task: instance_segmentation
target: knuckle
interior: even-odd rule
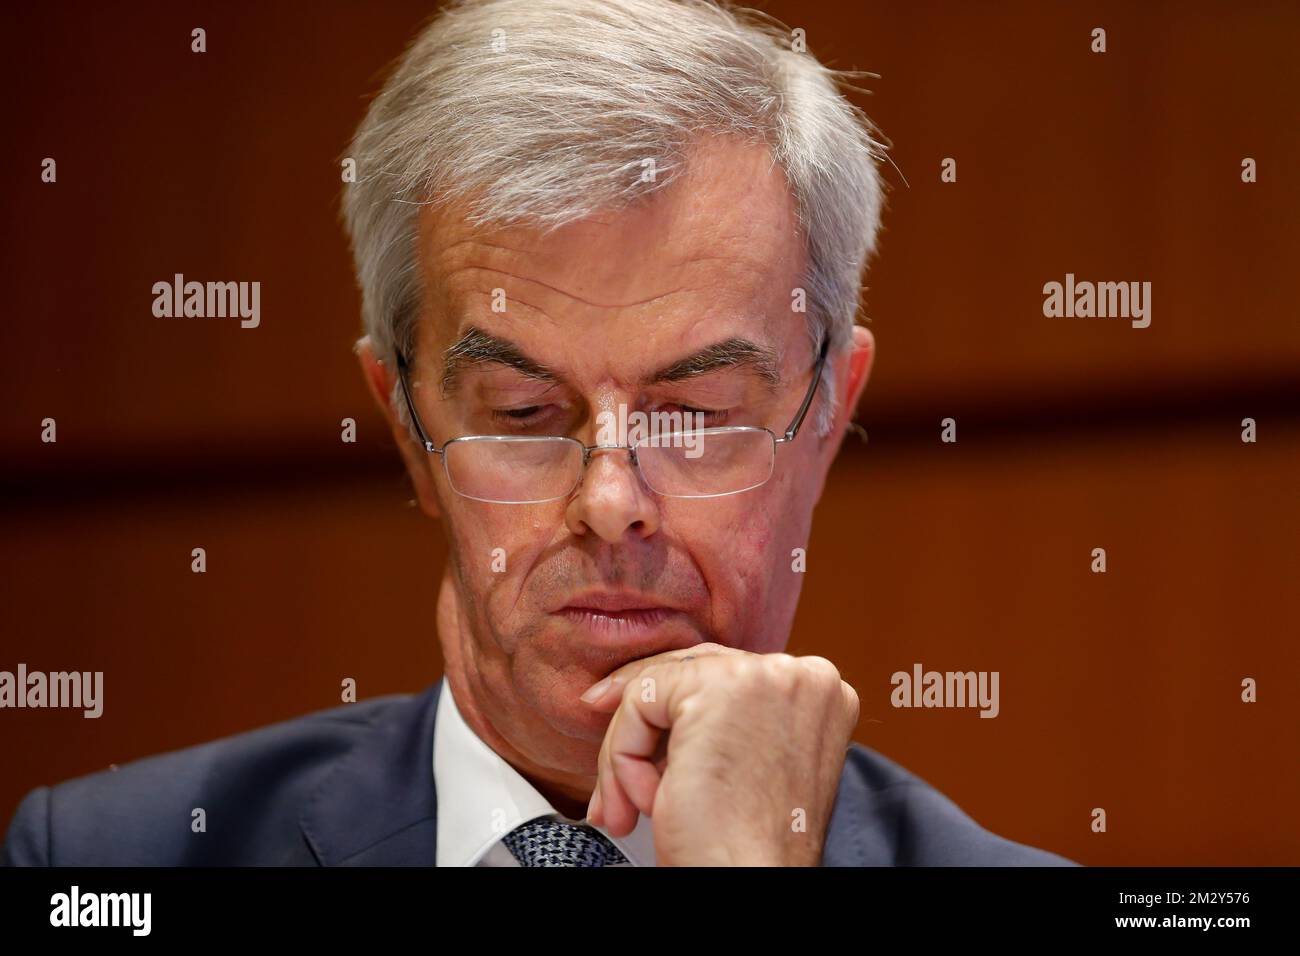
[[[693,655],[698,654],[703,655],[722,654],[727,653],[730,649],[725,645],[715,642],[703,642],[688,649],[687,653]]]
[[[781,693],[790,694],[799,691],[803,684],[806,673],[799,663],[799,659],[787,653],[775,652],[762,655],[753,665],[755,673],[755,680],[765,688]]]
[[[855,725],[860,714],[860,698],[855,688],[846,682],[840,681],[844,690],[844,696],[848,706],[848,710],[851,722]]]
[[[829,660],[821,656],[811,655],[794,658],[789,669],[792,683],[801,690],[823,696],[838,695],[841,682],[840,674],[837,667]]]
[[[840,673],[834,663],[822,656],[810,655],[799,659],[805,668],[815,677],[825,681],[833,686],[841,681]]]
[[[625,700],[637,697],[648,687],[655,687],[664,676],[666,672],[662,665],[653,665],[646,668],[632,678],[628,680],[623,689],[623,696]]]

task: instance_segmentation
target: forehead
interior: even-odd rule
[[[530,225],[477,227],[465,221],[463,207],[426,207],[420,214],[420,261],[426,300],[420,337],[446,346],[467,326],[491,322],[497,330],[523,337],[617,344],[634,337],[641,345],[690,339],[711,340],[737,331],[741,323],[766,325],[773,340],[802,329],[803,316],[791,313],[791,294],[802,278],[806,256],[795,204],[783,174],[766,147],[714,139],[695,148],[680,175],[667,186],[629,208],[598,213],[549,231]]]

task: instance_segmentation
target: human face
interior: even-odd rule
[[[586,218],[548,233],[534,227],[473,227],[454,209],[427,209],[421,217],[420,258],[425,295],[411,377],[413,401],[433,442],[474,434],[561,434],[597,445],[598,414],[708,410],[704,425],[762,425],[779,432],[788,425],[808,387],[815,358],[803,314],[791,308],[807,264],[795,208],[783,175],[764,148],[715,139],[698,147],[682,177],[639,206]],[[716,499],[661,498],[642,485],[626,453],[596,452],[579,487],[568,499],[533,505],[491,504],[462,497],[449,487],[440,460],[398,434],[423,508],[442,519],[451,550],[439,608],[439,634],[454,695],[470,723],[495,745],[541,767],[589,773],[608,718],[586,709],[577,699],[588,686],[629,661],[709,641],[759,653],[782,650],[787,640],[803,576],[792,570],[792,549],[806,547],[811,515],[836,443],[818,440],[811,418],[793,443],[780,445],[772,478],[756,489]],[[664,382],[656,374],[733,338],[751,343],[772,366],[741,364]],[[447,378],[445,353],[473,328],[525,360],[464,362]],[[592,613],[602,599],[625,599],[641,611]]]

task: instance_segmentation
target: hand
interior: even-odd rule
[[[597,781],[587,819],[617,837],[632,831],[641,812],[652,818],[658,865],[818,865],[849,742],[859,714],[858,696],[825,657],[757,654],[712,643],[628,663],[588,691],[593,709],[613,712],[598,759]]]

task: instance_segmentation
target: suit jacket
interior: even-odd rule
[[[430,758],[440,681],[422,694],[387,696],[349,704],[33,790],[24,797],[8,829],[0,859],[6,865],[138,866],[147,865],[433,866],[435,858],[437,804]],[[847,756],[823,855],[823,865],[1071,865],[1067,859],[1003,839],[983,829],[931,786],[873,750],[854,743]],[[196,807],[206,811],[206,832],[191,831]]]

